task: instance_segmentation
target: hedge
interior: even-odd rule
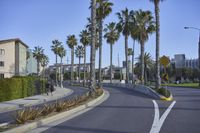
[[[0,79],[0,102],[5,101],[16,99],[22,98],[38,94],[44,93],[44,84],[47,82],[43,80],[39,80],[38,78],[32,77],[13,77],[15,78],[4,79]]]

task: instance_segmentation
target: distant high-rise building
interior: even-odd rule
[[[184,68],[185,66],[185,55],[183,54],[176,54],[175,57],[175,61],[174,59],[175,63],[175,68]]]
[[[193,69],[198,68],[199,64],[198,63],[198,59],[189,59],[185,60],[185,67],[188,68],[192,68]]]
[[[176,68],[192,68],[193,69],[198,68],[199,65],[198,60],[199,59],[187,59],[185,58],[185,54],[176,54],[174,59],[171,59],[170,63],[172,63],[170,64]]]

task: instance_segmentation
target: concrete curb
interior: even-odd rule
[[[156,99],[160,99],[160,95],[156,92],[150,88],[145,86],[139,85],[126,84],[122,84],[118,83],[119,84],[113,84],[107,83],[102,85],[110,87],[116,87],[130,89],[144,94],[154,98]]]
[[[173,97],[171,93],[169,98],[165,98],[167,97],[161,95],[154,90],[149,87],[141,85],[124,84],[119,84],[121,83],[116,84],[104,83],[103,85],[105,86],[118,87],[124,88],[131,89],[144,94],[152,97],[159,100],[170,101],[174,100],[173,99]]]
[[[31,130],[44,125],[54,122],[60,119],[63,119],[64,117],[68,117],[83,110],[91,107],[95,104],[97,103],[100,104],[101,102],[100,102],[105,97],[106,93],[105,95],[106,92],[104,91],[102,95],[99,97],[83,105],[81,105],[75,108],[58,114],[51,116],[47,118],[42,119],[34,122],[23,125],[6,131],[2,133],[23,133]],[[99,101],[100,103],[98,103]]]
[[[168,98],[164,96],[160,95],[160,99],[166,101],[170,101],[174,100],[173,95],[171,93],[169,98]]]

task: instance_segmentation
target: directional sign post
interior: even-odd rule
[[[163,55],[160,59],[160,64],[164,66],[165,72],[166,74],[166,68],[168,64],[169,66],[170,61],[168,57],[164,56]]]
[[[160,59],[160,64],[164,66],[164,75],[163,73],[162,78],[166,81],[170,80],[169,79],[168,75],[166,71],[166,67],[169,65],[170,61],[168,57],[164,56],[163,55]]]

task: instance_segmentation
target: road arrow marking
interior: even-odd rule
[[[155,110],[154,120],[153,123],[152,127],[150,131],[150,133],[159,133],[160,130],[163,124],[169,113],[175,104],[177,102],[175,101],[174,100],[164,113],[159,120],[159,116],[160,117],[158,104],[157,104],[155,100],[152,100],[154,104]]]

